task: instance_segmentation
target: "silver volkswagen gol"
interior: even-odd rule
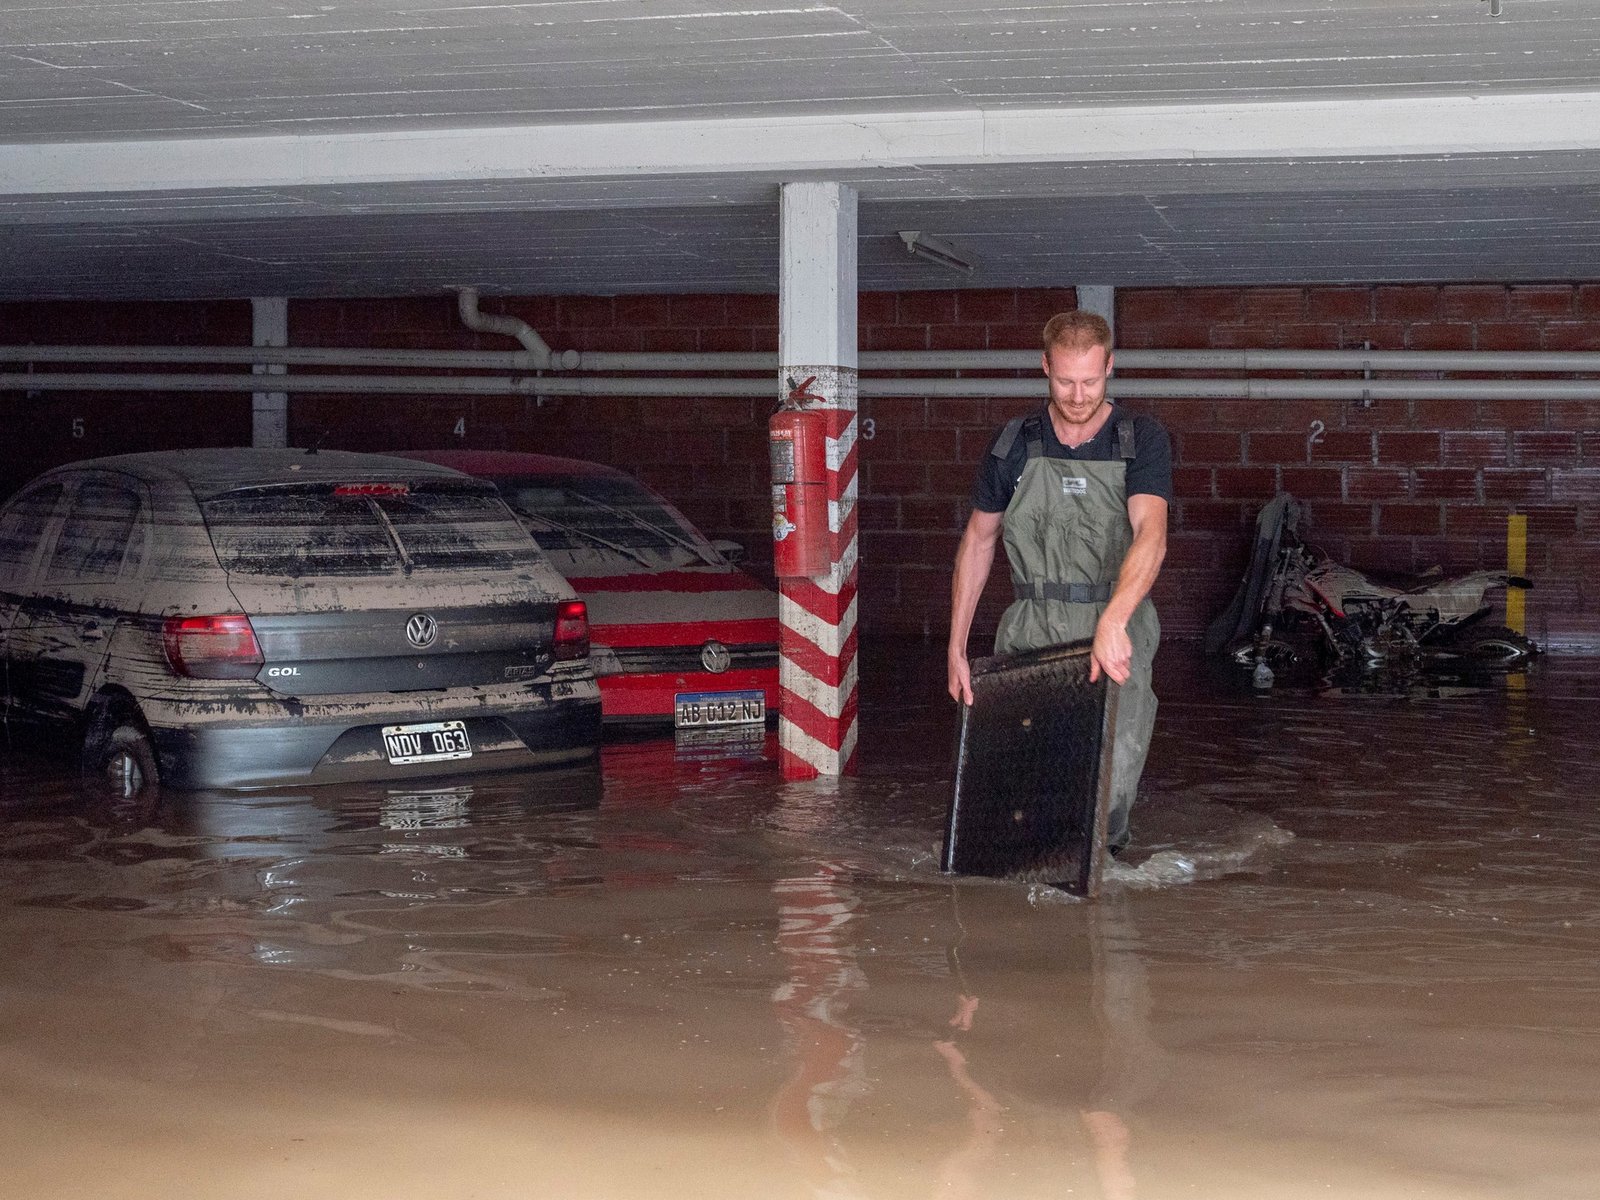
[[[239,788],[428,775],[578,761],[595,755],[600,735],[600,696],[588,658],[587,610],[489,485],[442,467],[373,455],[292,450],[206,449],[131,454],[69,464],[34,479],[0,510],[0,625],[7,732],[22,724],[69,732],[86,771],[129,793],[156,781],[182,788]]]

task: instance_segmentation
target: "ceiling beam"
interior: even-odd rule
[[[400,183],[700,175],[737,177],[763,171],[795,176],[848,170],[1132,161],[1376,159],[1428,155],[1539,153],[1600,150],[1600,90],[1576,93],[1388,98],[1261,103],[1026,109],[956,109],[912,112],[272,136],[0,145],[0,197]]]

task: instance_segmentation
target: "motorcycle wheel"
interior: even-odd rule
[[[1441,646],[1443,653],[1485,665],[1515,666],[1529,661],[1538,652],[1535,643],[1505,626],[1475,625],[1462,630]]]

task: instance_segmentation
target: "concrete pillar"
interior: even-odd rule
[[[1076,290],[1077,303],[1080,310],[1094,313],[1102,317],[1111,328],[1113,348],[1116,344],[1115,335],[1115,290],[1113,286],[1093,285],[1077,285]]]
[[[780,200],[780,397],[826,413],[830,566],[823,575],[780,580],[780,762],[786,779],[854,772],[857,735],[857,490],[856,418],[857,402],[857,195],[853,188],[835,183],[800,182],[782,185]]]
[[[1076,287],[1078,309],[1100,315],[1112,328],[1114,346],[1115,338],[1114,286],[1080,285]]]
[[[253,393],[252,446],[264,448],[283,448],[287,446],[288,395],[283,392]],[[286,298],[252,298],[253,332],[253,346],[282,348],[288,345],[288,303]],[[286,369],[282,364],[258,365],[252,368],[255,374],[284,374]]]

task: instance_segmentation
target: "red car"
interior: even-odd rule
[[[459,450],[406,452],[407,456],[445,466],[492,481],[557,568],[588,605],[593,667],[599,679],[603,716],[608,721],[670,721],[679,728],[761,724],[776,709],[778,677],[777,595],[728,560],[737,549],[732,543],[712,543],[661,496],[622,470],[592,462],[528,453]]]

